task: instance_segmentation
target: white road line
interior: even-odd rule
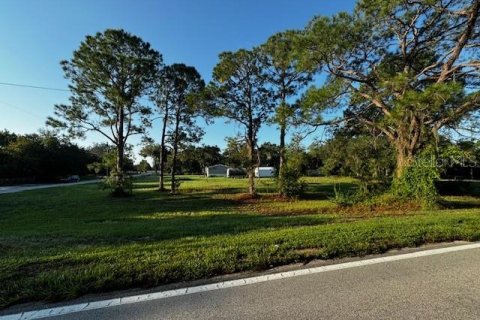
[[[352,268],[382,263],[416,258],[480,248],[480,242],[465,245],[443,248],[420,251],[412,253],[402,254],[356,261],[305,269],[265,275],[204,285],[152,293],[113,299],[63,306],[54,308],[37,310],[4,316],[0,316],[0,320],[16,320],[39,319],[53,316],[64,315],[88,310],[101,309],[116,306],[156,300],[167,298],[228,288],[243,286],[251,284],[295,277],[305,275]]]

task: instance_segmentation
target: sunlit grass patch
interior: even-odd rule
[[[397,211],[386,208],[355,207],[347,210],[337,207],[332,200],[334,185],[355,189],[356,183],[354,179],[326,177],[305,178],[308,184],[307,195],[299,200],[284,199],[275,194],[274,179],[262,179],[258,184],[260,196],[254,199],[245,195],[247,188],[247,179],[207,178],[200,176],[183,176],[179,195],[157,192],[158,176],[136,179],[134,195],[128,198],[116,199],[108,196],[108,192],[95,185],[84,185],[40,190],[0,196],[0,307],[25,301],[52,301],[73,298],[84,294],[139,287],[149,287],[173,282],[199,279],[238,271],[259,270],[287,263],[382,252],[388,249],[441,241],[480,240],[480,199],[472,197],[445,197],[444,201],[452,208],[432,211],[411,210],[406,206]]]

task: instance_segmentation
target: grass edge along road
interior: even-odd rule
[[[66,189],[56,188],[0,196],[0,284],[0,307],[28,301],[54,301],[70,299],[89,293],[105,292],[138,287],[151,287],[169,283],[206,278],[218,275],[251,270],[260,270],[295,262],[380,253],[393,248],[416,246],[426,243],[460,240],[474,241],[480,239],[480,213],[477,198],[459,198],[454,200],[462,203],[465,209],[407,212],[383,212],[374,217],[351,217],[337,211],[329,199],[335,182],[346,187],[355,183],[350,179],[308,178],[310,191],[305,200],[286,202],[267,197],[274,189],[269,180],[263,180],[258,185],[265,198],[252,203],[238,200],[238,193],[247,185],[245,180],[213,179],[209,180],[199,177],[186,177],[181,186],[182,194],[174,197],[155,192],[155,177],[137,180],[134,197],[123,199],[111,199],[95,185],[84,185]]]

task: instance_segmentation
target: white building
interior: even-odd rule
[[[217,164],[215,165],[209,166],[205,168],[205,175],[208,177],[226,177],[227,175],[227,171],[229,168],[228,166],[221,164]]]
[[[259,178],[268,177],[274,177],[275,175],[275,171],[276,171],[274,167],[259,167],[255,168],[255,177]]]

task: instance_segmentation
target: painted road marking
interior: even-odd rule
[[[420,251],[411,253],[382,257],[317,267],[253,277],[222,282],[178,289],[157,292],[126,297],[91,302],[38,310],[9,315],[0,316],[0,320],[23,320],[38,319],[90,310],[100,309],[117,306],[180,296],[197,293],[242,286],[257,283],[283,279],[306,275],[365,266],[396,261],[416,258],[480,248],[480,242],[464,245]]]

